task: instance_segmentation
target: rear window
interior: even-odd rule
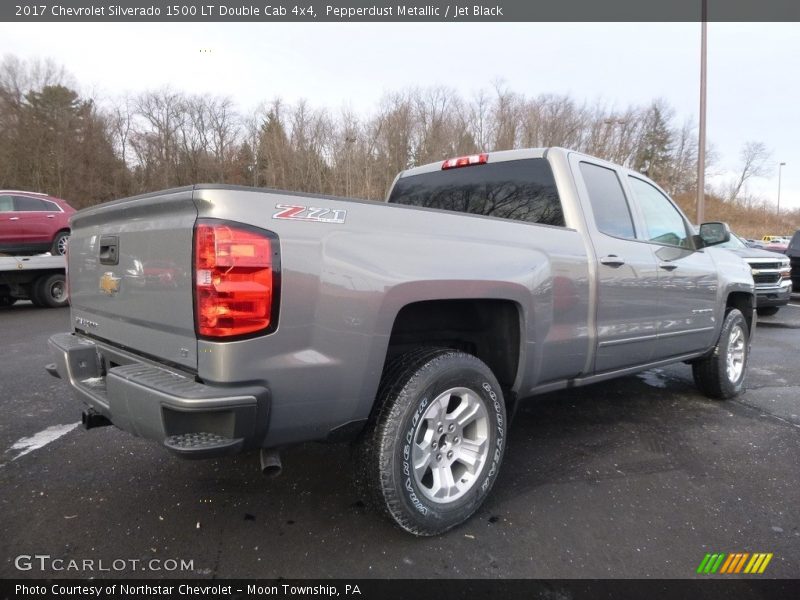
[[[439,209],[558,226],[565,226],[561,203],[549,163],[543,157],[484,164],[432,172],[399,178],[389,197],[390,203]]]

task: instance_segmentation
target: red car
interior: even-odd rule
[[[0,252],[10,254],[33,254],[44,252],[61,255],[65,254],[67,241],[70,234],[69,217],[76,211],[63,200],[44,194],[32,192],[0,190]]]
[[[788,248],[788,242],[780,239],[774,239],[765,245],[764,244],[763,249],[765,250],[778,253],[783,253],[785,254]]]

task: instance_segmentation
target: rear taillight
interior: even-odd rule
[[[488,153],[478,154],[453,158],[444,161],[441,168],[444,170],[455,168],[484,164],[488,163]]]
[[[204,337],[220,338],[267,332],[276,329],[279,264],[279,251],[277,237],[272,233],[238,224],[209,220],[201,221],[196,224],[194,242],[195,291],[195,318],[197,335]]]

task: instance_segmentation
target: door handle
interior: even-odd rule
[[[108,235],[100,236],[99,263],[107,265],[119,265],[118,245],[119,243],[118,236]]]
[[[601,264],[609,266],[616,268],[621,266],[625,264],[625,261],[619,257],[615,255],[608,255],[608,256],[600,258],[599,261]]]
[[[11,221],[15,221],[19,220],[19,217],[10,217],[9,220]]]
[[[677,269],[678,265],[673,263],[659,263],[659,268],[669,271],[673,271],[673,270]]]
[[[56,216],[54,215],[47,215],[47,216],[48,219],[52,219]]]

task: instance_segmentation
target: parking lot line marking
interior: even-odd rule
[[[6,452],[10,452],[16,450],[21,451],[12,458],[13,461],[33,451],[41,448],[65,435],[78,426],[80,422],[69,424],[57,425],[49,427],[29,437],[21,438],[10,447]]]
[[[800,305],[794,304],[789,303],[788,306],[799,308],[800,308]]]

